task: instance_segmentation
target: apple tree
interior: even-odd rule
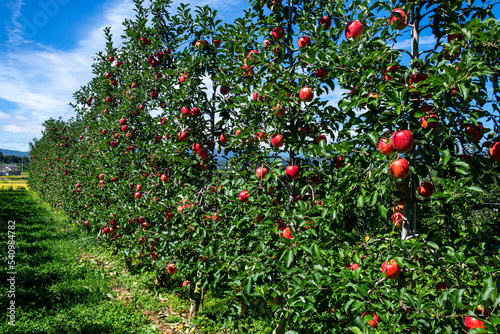
[[[179,5],[175,12],[166,1],[153,1],[148,8],[136,0],[136,19],[124,21],[125,31],[120,47],[115,47],[108,28],[106,50],[96,55],[93,80],[75,93],[75,117],[67,122],[47,120],[43,137],[32,144],[33,170],[30,183],[47,201],[62,207],[101,239],[111,243],[131,260],[139,258],[171,285],[191,281],[192,315],[196,313],[203,291],[210,290],[221,302],[203,312],[218,317],[223,327],[237,327],[242,319],[266,319],[278,333],[346,332],[455,332],[477,327],[496,333],[498,297],[498,236],[493,223],[470,219],[470,209],[481,204],[492,185],[498,185],[499,137],[498,131],[500,91],[498,87],[500,30],[493,14],[494,5],[457,1],[372,1],[253,1],[244,15],[230,23],[222,22],[211,8]]]

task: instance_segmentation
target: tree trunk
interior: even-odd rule
[[[280,315],[280,317],[279,322],[277,327],[276,327],[272,333],[273,334],[284,334],[285,332],[287,320],[287,317],[284,312]]]
[[[190,300],[190,310],[188,319],[190,320],[194,318],[199,309],[201,300],[201,282],[197,282],[193,293]]]

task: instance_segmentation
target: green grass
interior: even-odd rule
[[[9,303],[7,279],[8,264],[7,251],[7,226],[9,220],[15,220],[16,273],[16,289],[15,293],[16,315],[15,327],[10,325],[5,321],[0,322],[0,333],[157,333],[155,327],[148,318],[138,311],[134,303],[125,303],[115,300],[116,295],[112,289],[117,283],[101,267],[88,264],[81,260],[82,250],[95,245],[93,238],[82,236],[82,232],[69,225],[65,217],[54,214],[48,206],[44,205],[29,191],[23,189],[13,190],[0,190],[0,247],[2,251],[0,279],[2,283],[0,287],[0,305],[5,320]]]

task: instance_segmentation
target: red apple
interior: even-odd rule
[[[396,279],[399,275],[401,271],[401,269],[394,259],[391,259],[388,264],[384,261],[381,268],[382,269],[382,273],[386,273],[387,280],[388,279]]]
[[[399,153],[404,153],[408,152],[412,150],[414,141],[413,140],[413,136],[410,130],[403,130],[401,131],[397,131],[392,134],[390,141],[395,151]]]
[[[372,316],[372,320],[370,320],[367,322],[368,324],[369,325],[376,329],[378,327],[378,323],[380,319],[379,318],[374,312],[369,312],[369,316],[370,314]],[[364,318],[367,314],[368,316],[368,312],[364,312],[361,316],[361,318]]]
[[[489,150],[489,154],[492,159],[497,162],[500,162],[500,142],[494,142],[490,145]]]
[[[198,50],[202,51],[206,50],[209,44],[208,41],[204,40],[201,40],[201,39],[196,42],[196,46],[198,49]]]
[[[261,180],[267,175],[268,171],[267,169],[263,167],[260,167],[256,169],[256,174],[257,178]]]
[[[190,111],[191,109],[187,107],[183,107],[182,106],[181,111],[182,114],[188,116],[186,115],[190,115]]]
[[[253,60],[251,56],[253,54],[257,54],[258,56],[259,52],[256,50],[252,50],[248,53],[247,57],[248,59]],[[246,64],[246,59],[244,60],[245,62]]]
[[[408,25],[410,17],[409,16],[409,11],[406,15],[404,12],[401,8],[396,8],[392,10],[390,18],[390,25],[395,27],[394,28],[398,30],[402,30],[406,28]]]
[[[300,99],[304,102],[311,102],[314,97],[314,93],[313,93],[311,88],[309,87],[302,87],[299,91],[299,95]]]
[[[360,267],[359,264],[355,263],[349,263],[345,265],[345,268],[347,268],[353,271],[355,271]]]
[[[388,82],[392,79],[392,76],[391,76],[387,73],[392,72],[397,72],[400,68],[400,66],[396,65],[390,65],[384,72],[383,70],[384,75],[384,79]]]
[[[320,143],[321,141],[325,141],[325,145],[327,142],[327,137],[324,135],[318,135],[315,141],[316,143]]]
[[[432,196],[434,189],[434,185],[428,182],[424,181],[423,181],[421,185],[418,189],[418,194],[422,196],[423,197],[427,198],[431,196]]]
[[[387,142],[387,138],[383,137],[381,137],[378,144],[377,149],[379,151],[383,154],[387,156],[389,156],[394,150],[393,145]]]
[[[169,263],[171,264],[168,264],[166,268],[168,273],[171,274],[175,274],[177,270],[174,263]]]
[[[204,149],[201,149],[198,153],[199,158],[203,160],[206,160],[208,157],[208,151]]]
[[[220,93],[223,95],[227,95],[229,92],[229,87],[225,85],[224,85],[220,87]]]
[[[211,215],[211,220],[215,222],[219,222],[222,218],[222,216],[217,213],[217,212],[216,210],[212,216]]]
[[[241,202],[245,202],[244,203],[249,201],[249,195],[248,191],[241,191],[238,196],[238,198]]]
[[[279,134],[274,134],[272,135],[271,136],[271,144],[276,148],[282,147],[284,144],[284,139],[283,135]]]
[[[480,141],[481,140],[483,135],[480,132],[480,131],[482,127],[480,124],[479,128],[475,126],[475,125],[471,123],[472,124],[468,124],[465,129],[465,133],[469,136],[471,141],[476,143]]]
[[[345,33],[346,39],[353,38],[357,38],[361,36],[363,32],[364,28],[364,26],[361,22],[357,21],[350,21],[347,25],[345,29]]]
[[[466,328],[467,331],[470,331],[471,329],[478,328],[486,328],[483,326],[484,322],[476,318],[470,316],[466,316],[464,320],[464,324]]]
[[[446,290],[450,287],[444,282],[438,282],[436,285],[435,291],[438,292],[436,291],[442,290]]]
[[[439,126],[438,118],[437,115],[433,114],[428,114],[430,115],[424,116],[420,118],[421,126],[422,127],[425,129],[429,126],[433,129],[437,129]],[[429,118],[431,118],[435,120],[436,121],[430,122],[428,122]]]
[[[217,48],[219,48],[221,44],[221,39],[220,41],[217,37],[213,37],[212,40],[212,44]]]
[[[399,212],[394,212],[391,217],[391,219],[395,226],[401,228],[403,224],[403,215]]]
[[[192,150],[197,153],[201,151],[200,150],[202,149],[202,146],[198,143],[194,143],[192,146]]]
[[[273,111],[277,110],[276,111],[274,114],[275,117],[281,117],[285,115],[286,111],[285,106],[281,106],[280,108],[279,102],[278,100],[278,104],[277,106],[272,108]]]
[[[182,142],[186,141],[188,137],[188,133],[183,131],[182,131],[177,134],[178,140]]]
[[[298,166],[290,165],[292,166],[287,166],[286,171],[286,175],[289,179],[294,180],[298,178],[300,173],[299,167]]]
[[[344,161],[344,157],[343,156],[339,156],[339,157],[335,159],[335,166],[337,169],[341,167],[344,167],[345,165]]]
[[[134,195],[134,196],[136,199],[140,199],[142,196],[143,195],[139,192],[136,192]]]
[[[260,131],[255,134],[255,137],[257,141],[265,141],[267,138],[267,134],[264,132]]]
[[[225,134],[221,134],[219,138],[221,144],[226,144],[228,141],[227,135]]]
[[[287,228],[284,228],[282,233],[284,238],[293,240],[293,236],[291,231],[289,227],[285,227]]]
[[[272,30],[272,35],[275,40],[279,40],[283,38],[285,34],[285,30],[281,27],[277,27]]]
[[[198,107],[195,107],[190,110],[190,114],[191,116],[196,118],[197,117],[200,115],[200,111]]]
[[[316,78],[325,77],[328,75],[328,71],[323,67],[321,67],[315,70],[315,76]]]
[[[409,81],[410,87],[411,89],[415,89],[415,87],[411,85],[414,84],[415,84],[425,80],[429,78],[428,77],[426,74],[420,73],[416,73],[411,75]]]
[[[394,161],[392,162],[389,169],[392,176],[397,179],[403,179],[409,175],[410,171],[408,163],[406,159],[402,158],[401,158]]]
[[[186,280],[182,283],[182,287],[186,290],[188,285],[191,286],[191,281],[187,280]]]
[[[301,49],[311,45],[311,42],[308,36],[303,36],[298,39],[298,47],[301,48]]]
[[[324,29],[329,29],[331,26],[331,18],[327,16],[322,16],[318,21],[318,25],[323,25],[324,27]]]
[[[259,97],[257,92],[254,92],[253,95],[253,99],[256,103],[258,101]]]

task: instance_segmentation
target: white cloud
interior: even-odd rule
[[[73,101],[72,94],[92,78],[92,64],[95,53],[105,48],[104,27],[111,26],[115,40],[118,44],[119,36],[124,32],[121,24],[125,18],[130,18],[134,16],[132,0],[124,1],[113,0],[106,3],[99,16],[88,20],[87,24],[81,27],[81,34],[75,48],[68,50],[61,50],[29,40],[23,39],[23,27],[19,19],[22,18],[21,10],[23,5],[23,1],[14,1],[9,4],[11,12],[12,23],[7,28],[10,40],[6,41],[7,50],[0,53],[0,57],[4,60],[0,64],[0,99],[9,102],[15,107],[0,113],[0,120],[12,120],[8,124],[1,126],[0,142],[5,149],[4,143],[11,143],[12,134],[20,135],[26,142],[13,148],[23,150],[28,149],[28,143],[34,137],[39,137],[41,133],[41,123],[51,117],[56,118],[66,115],[65,120],[72,116],[68,103]]]
[[[17,123],[19,124],[13,124],[13,123],[5,125],[0,126],[0,131],[17,134],[30,134],[34,132],[38,132],[42,130],[41,126],[37,124],[27,123],[25,121],[21,122]]]
[[[24,4],[22,0],[15,1],[7,2],[6,6],[10,9],[12,14],[11,26],[9,23],[6,28],[9,38],[8,42],[19,42],[22,37],[23,29],[22,25],[18,20],[21,16],[21,9]]]
[[[419,46],[429,45],[433,45],[434,46],[437,42],[435,36],[430,35],[428,36],[421,36],[419,39]],[[406,49],[411,47],[411,39],[406,39],[404,40],[396,43],[394,46],[395,49]]]
[[[339,101],[343,98],[343,94],[347,92],[349,92],[349,90],[341,88],[337,86],[333,91],[331,91],[326,95],[322,95],[321,98],[323,100],[328,100],[328,101],[327,105],[336,107],[337,109]]]
[[[132,20],[135,16],[133,0],[109,0],[103,4],[99,14],[90,18],[75,32],[76,46],[68,50],[62,50],[23,37],[26,21],[23,16],[22,10],[25,3],[21,0],[12,0],[6,5],[10,10],[10,21],[6,25],[8,36],[6,43],[6,51],[0,51],[0,102],[7,101],[14,108],[0,112],[0,120],[10,122],[1,126],[0,143],[14,143],[14,138],[8,134],[16,134],[16,141],[22,143],[13,149],[26,150],[32,138],[41,136],[41,125],[45,119],[62,117],[66,120],[74,114],[67,104],[73,100],[72,94],[92,79],[92,69],[93,57],[97,52],[105,49],[105,37],[103,31],[104,27],[110,27],[115,48],[120,46],[123,29],[122,23],[126,17]],[[191,3],[191,7],[208,5],[222,12],[222,16],[234,15],[234,7],[243,4],[243,0],[229,2],[225,0],[201,0]],[[212,88],[209,80],[203,81],[210,92]],[[172,6],[174,10],[182,0],[175,0]],[[58,20],[56,14],[49,19]],[[36,36],[27,36],[35,40]],[[8,145],[2,144],[3,149]]]
[[[1,111],[0,112],[0,120],[8,120],[10,119],[10,115]]]

